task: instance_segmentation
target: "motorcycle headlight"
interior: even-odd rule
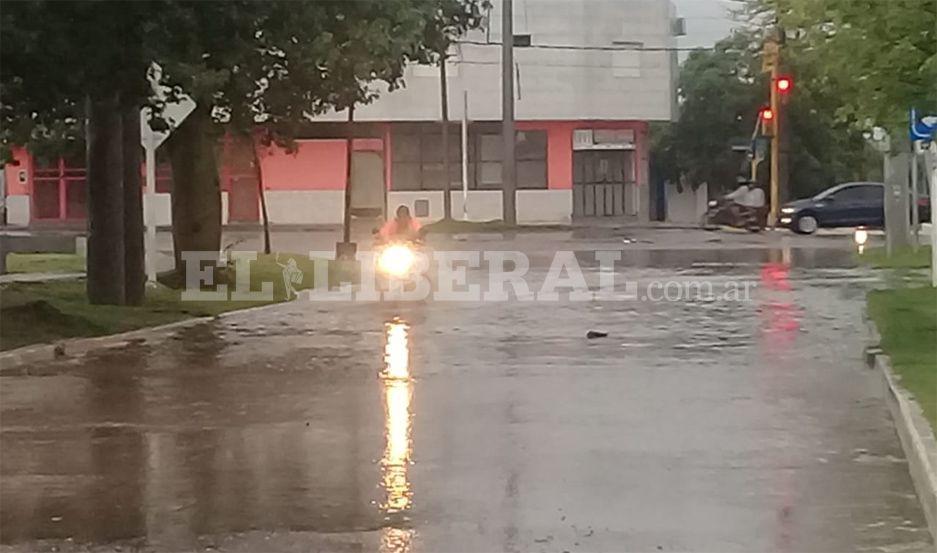
[[[796,210],[795,208],[791,207],[784,207],[781,209],[781,213],[788,214],[793,214]]]
[[[398,277],[405,276],[411,269],[415,260],[415,256],[413,251],[410,247],[403,245],[393,245],[380,252],[378,259],[378,269],[382,272],[389,275]]]
[[[708,207],[715,207],[718,205],[718,201],[716,200],[710,200],[708,203]]]

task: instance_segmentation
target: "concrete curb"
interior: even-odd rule
[[[886,392],[886,400],[898,435],[907,460],[911,478],[933,539],[937,539],[937,440],[920,407],[907,390],[900,386],[900,378],[893,371],[889,357],[883,353],[872,353],[878,346],[879,335],[874,323],[869,320],[870,336],[875,340],[868,351],[875,358],[869,363],[880,371]]]
[[[47,362],[64,358],[82,356],[93,350],[111,348],[127,345],[136,342],[141,343],[155,339],[165,338],[178,329],[184,328],[213,320],[214,316],[187,319],[154,327],[143,328],[121,333],[96,337],[67,339],[47,344],[37,344],[14,349],[0,354],[0,366],[7,369],[27,364]]]
[[[86,278],[86,272],[70,272],[66,273],[7,273],[0,275],[0,284],[21,283],[35,283],[65,280],[76,280]]]
[[[5,370],[32,363],[40,363],[69,358],[80,357],[94,350],[120,347],[135,343],[144,343],[164,340],[178,330],[217,320],[252,312],[274,308],[289,302],[279,302],[230,311],[213,316],[196,317],[162,325],[142,328],[121,333],[94,337],[66,339],[51,343],[30,345],[0,353],[0,367]]]

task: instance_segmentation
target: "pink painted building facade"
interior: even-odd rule
[[[528,0],[515,8],[515,30],[530,46],[515,48],[516,175],[517,220],[527,224],[557,224],[601,216],[644,221],[649,217],[649,121],[670,121],[675,111],[674,9],[668,0],[593,0],[574,10],[558,10],[553,0]],[[353,214],[382,215],[404,203],[425,222],[441,218],[445,191],[451,193],[454,217],[480,221],[502,218],[501,156],[500,25],[474,31],[451,51],[447,71],[450,109],[449,152],[442,152],[440,125],[440,75],[437,67],[409,66],[404,75],[406,86],[392,92],[383,90],[375,102],[357,107],[351,181]],[[324,114],[308,122],[291,153],[275,147],[258,150],[259,171],[253,165],[254,153],[225,145],[219,164],[224,223],[259,221],[259,174],[273,225],[336,225],[342,221],[346,171],[345,112]],[[84,175],[81,167],[58,162],[42,167],[24,151],[17,152],[18,166],[6,166],[8,220],[11,224],[78,223],[83,219]],[[170,224],[171,174],[161,165],[154,210],[159,224]],[[494,0],[489,21],[500,22],[500,1]],[[467,157],[467,193],[463,193],[462,154]],[[462,145],[460,120],[468,120],[468,142]],[[449,158],[450,175],[443,175],[445,155]]]
[[[583,216],[627,215],[633,193],[647,182],[647,124],[643,122],[518,121],[518,218],[526,223],[569,223],[579,200]],[[359,214],[381,214],[405,203],[426,222],[441,218],[443,198],[442,159],[416,149],[430,143],[439,143],[439,123],[384,123],[361,125],[369,131],[378,130],[381,137],[356,139],[353,143],[352,209]],[[346,140],[339,138],[300,138],[291,152],[275,146],[258,148],[257,155],[271,223],[285,225],[335,225],[342,221],[346,170]],[[82,225],[86,216],[86,185],[84,168],[61,159],[43,164],[23,149],[15,150],[15,163],[4,166],[9,225]],[[501,218],[499,122],[470,123],[468,193],[462,193],[462,149],[459,125],[450,126],[450,188],[456,217],[461,217],[464,198],[468,219],[481,221]],[[223,148],[219,166],[225,224],[259,222],[259,193],[251,153]],[[621,149],[575,150],[573,137],[585,131],[628,131]],[[155,212],[160,225],[170,224],[171,173],[167,165],[159,166]],[[582,197],[577,200],[573,190],[582,188]],[[601,156],[585,160],[592,152],[601,152]]]

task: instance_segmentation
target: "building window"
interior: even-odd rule
[[[517,131],[516,136],[515,154],[516,162],[516,185],[518,189],[547,189],[547,136],[546,131],[534,130],[536,131]],[[503,145],[501,135],[486,132],[478,135],[478,149],[480,153],[479,166],[479,178],[477,189],[500,189],[502,184],[502,174]]]
[[[488,133],[477,134],[476,139],[478,146],[479,158],[477,161],[479,178],[475,188],[480,189],[500,189],[502,182],[502,162],[503,146],[500,134]]]
[[[517,135],[515,154],[517,162],[516,167],[516,180],[518,189],[547,189],[547,131],[519,131]]]
[[[424,124],[403,124],[395,126],[392,141],[392,181],[394,190],[441,190],[445,189],[444,162],[441,131],[439,123],[426,123]],[[461,134],[458,124],[452,123],[449,128],[449,189],[461,188]]]
[[[444,190],[445,184],[441,131],[438,123],[395,125],[392,141],[393,181],[393,190]],[[469,129],[468,158],[468,189],[491,190],[501,189],[503,146],[498,124],[484,123],[472,123]],[[517,189],[547,189],[547,140],[546,131],[518,131],[515,151],[517,162]],[[453,123],[449,132],[449,190],[461,189],[462,177],[461,130],[458,123]]]
[[[394,190],[422,190],[421,179],[421,167],[419,163],[402,163],[395,160],[393,164],[392,181]]]

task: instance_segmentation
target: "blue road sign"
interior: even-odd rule
[[[916,111],[913,107],[910,112],[910,137],[911,141],[924,141],[926,142],[933,141],[937,132],[937,116],[926,116],[918,119]]]

